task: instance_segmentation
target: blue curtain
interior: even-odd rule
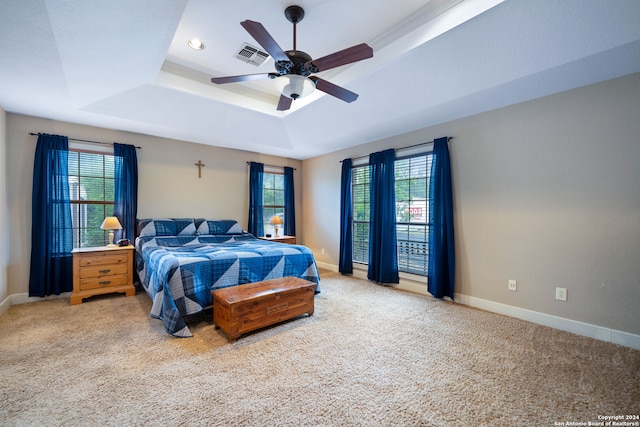
[[[370,154],[369,158],[370,172],[370,214],[369,237],[369,252],[368,279],[380,283],[399,283],[396,234],[395,189],[394,167],[395,159],[395,152],[392,148],[384,151]]]
[[[132,145],[114,143],[114,158],[115,164],[114,179],[115,183],[114,210],[113,214],[118,218],[123,228],[122,230],[116,230],[115,235],[115,241],[124,238],[128,238],[132,243],[135,237],[136,230],[138,179],[137,157],[136,148]]]
[[[353,258],[352,249],[353,245],[352,228],[352,191],[351,187],[352,175],[352,161],[350,158],[342,160],[341,185],[340,218],[340,242],[339,265],[339,272],[343,274],[353,274]]]
[[[284,167],[284,212],[285,226],[284,231],[285,235],[292,236],[296,236],[295,215],[295,207],[294,184],[294,169],[290,167]]]
[[[256,236],[264,236],[263,211],[263,182],[264,164],[254,162],[250,162],[249,187],[249,204],[248,227],[248,232]]]
[[[68,138],[64,136],[39,134],[35,153],[32,200],[31,256],[29,286],[29,296],[39,297],[71,291],[73,287],[72,256],[73,238],[68,176]]]
[[[432,227],[429,245],[428,278],[428,291],[436,298],[447,296],[453,299],[454,295],[455,263],[455,256],[453,210],[453,202],[450,160],[448,146],[448,137],[436,139],[434,143],[433,158],[431,170],[430,193],[430,199],[429,210]]]

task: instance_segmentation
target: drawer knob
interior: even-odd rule
[[[90,261],[85,262],[88,264],[86,265],[89,265],[93,262],[89,260]]]
[[[106,280],[108,281],[100,281],[99,284],[102,285],[107,285],[111,283],[110,280]]]
[[[99,273],[104,274],[106,274],[110,272],[112,270],[108,269],[102,269],[104,270],[99,270]]]

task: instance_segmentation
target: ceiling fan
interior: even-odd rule
[[[276,83],[281,92],[277,110],[284,111],[290,108],[293,100],[306,96],[316,89],[350,103],[359,98],[357,94],[312,74],[373,57],[373,49],[365,43],[359,44],[317,59],[312,59],[310,55],[297,49],[296,42],[296,25],[304,18],[304,11],[302,7],[293,5],[286,8],[284,13],[286,18],[293,24],[293,50],[283,51],[261,23],[249,20],[241,22],[242,27],[274,58],[276,72],[223,77],[211,78],[211,83],[223,84],[267,78],[276,79]]]

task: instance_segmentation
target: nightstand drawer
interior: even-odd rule
[[[97,255],[85,256],[80,256],[80,267],[84,267],[100,265],[111,264],[126,264],[128,259],[126,255],[108,254]]]
[[[90,267],[85,267],[80,269],[79,274],[81,279],[96,277],[117,275],[122,274],[127,274],[128,270],[128,265],[126,264],[105,265]]]
[[[129,282],[129,277],[126,273],[125,275],[107,276],[85,279],[80,280],[80,289],[81,291],[108,287],[113,286],[127,285]]]

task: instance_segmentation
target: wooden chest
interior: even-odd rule
[[[241,334],[249,332],[306,314],[312,316],[314,309],[314,297],[316,284],[306,280],[294,277],[286,277],[230,287],[212,291],[213,301],[213,320],[215,325],[223,330],[230,341],[235,341]]]

